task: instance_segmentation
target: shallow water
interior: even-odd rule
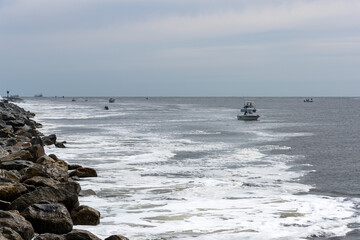
[[[42,130],[45,134],[56,133],[60,141],[67,140],[66,149],[49,148],[46,153],[53,153],[72,164],[79,164],[95,168],[100,177],[81,180],[82,190],[94,190],[95,194],[81,197],[81,203],[95,208],[101,212],[101,224],[97,226],[82,226],[78,228],[89,230],[104,238],[112,234],[121,234],[133,239],[325,239],[337,236],[341,239],[355,239],[360,236],[355,232],[359,227],[358,207],[360,188],[357,182],[359,178],[359,113],[360,100],[353,98],[316,98],[314,103],[304,103],[301,98],[253,98],[261,116],[258,122],[245,122],[236,120],[236,116],[245,98],[117,98],[115,103],[108,103],[107,98],[77,98],[76,102],[71,102],[71,98],[28,98],[21,106],[37,114],[36,119],[45,126]],[[106,104],[110,107],[108,111],[103,109]]]

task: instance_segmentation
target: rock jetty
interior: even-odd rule
[[[61,148],[66,147],[64,142],[58,142],[55,133],[45,137],[38,129],[42,126],[33,120],[34,114],[14,104],[6,102],[0,102],[0,239],[19,240],[57,240],[94,240],[101,239],[88,231],[72,229],[74,225],[96,225],[100,223],[100,212],[88,206],[80,205],[78,198],[81,188],[76,179],[97,176],[95,169],[74,165],[70,165],[53,154],[46,155],[44,145],[54,145]],[[114,235],[106,239],[118,239],[127,240],[126,236]]]

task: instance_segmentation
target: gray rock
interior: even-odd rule
[[[74,208],[71,212],[71,217],[73,221],[74,225],[98,225],[100,222],[100,212],[88,206],[83,206],[85,205]]]
[[[1,169],[10,170],[20,170],[24,168],[31,167],[33,164],[33,162],[25,160],[14,160],[12,161],[0,162],[0,167]]]
[[[46,145],[52,145],[56,143],[56,140],[57,138],[55,134],[51,134],[51,135],[43,137],[42,140],[42,142]]]
[[[11,203],[12,202],[8,202],[6,201],[0,200],[0,210],[7,210]]]
[[[36,176],[31,178],[23,182],[24,183],[30,185],[32,185],[36,187],[51,187],[56,185],[60,183],[60,181],[55,180],[51,178],[48,178],[40,176]]]
[[[0,181],[1,179],[9,182],[13,182],[15,183],[20,182],[20,177],[18,173],[14,173],[14,172],[2,169],[0,169]]]
[[[67,147],[63,144],[65,143],[60,142],[56,142],[55,145],[57,148],[65,148]]]
[[[13,201],[9,207],[10,210],[14,209],[15,210],[22,211],[33,204],[35,204],[44,201],[59,203],[61,203],[65,205],[69,211],[78,206],[79,206],[78,198],[78,194],[80,190],[80,185],[75,182],[65,182],[67,183],[62,183],[52,187],[42,187],[38,188],[34,191],[25,194],[20,196],[20,197]]]
[[[38,144],[34,144],[36,145],[33,145],[29,148],[27,149],[32,155],[33,156],[31,160],[34,162],[35,161],[44,155],[45,155],[45,151],[42,145]]]
[[[70,232],[72,230],[73,224],[70,214],[66,208],[63,204],[55,203],[48,204],[34,204],[24,210],[21,214],[27,220],[31,223],[36,233],[49,233],[62,234]]]
[[[0,182],[0,200],[11,202],[23,194],[27,192],[27,188],[20,183],[2,182]]]
[[[73,171],[69,174],[70,177],[74,176],[81,177],[79,178],[84,177],[97,177],[97,173],[95,169],[91,168],[87,168],[82,167],[78,168]]]
[[[19,233],[24,240],[31,240],[34,235],[34,230],[31,224],[23,217],[16,211],[4,211],[0,210],[0,226],[10,228]]]
[[[0,158],[0,162],[16,160],[25,160],[32,159],[33,157],[29,151],[25,150],[21,150],[21,151],[16,152],[8,155],[4,157]]]
[[[66,234],[65,237],[66,240],[102,240],[90,232],[85,230],[74,230],[71,232]]]
[[[23,240],[23,239],[20,234],[15,231],[12,229],[8,227],[0,227],[0,240]]]
[[[62,181],[67,181],[68,179],[68,173],[65,169],[60,167],[53,164],[42,165],[42,164],[35,163],[32,167],[27,168],[22,178],[22,181],[26,181],[26,180],[36,176],[40,176],[48,178],[51,178],[55,180]]]
[[[69,164],[68,167],[69,170],[73,170],[83,167],[81,165],[73,164]]]
[[[42,234],[36,237],[34,240],[66,240],[64,235],[60,235],[49,233],[44,233],[46,234]]]

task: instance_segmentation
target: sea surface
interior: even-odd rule
[[[314,98],[314,103],[305,103],[302,98],[152,98],[116,98],[115,103],[109,103],[107,98],[63,98],[28,98],[18,105],[37,114],[35,120],[43,124],[41,131],[45,134],[55,133],[60,141],[66,141],[66,149],[61,149],[51,146],[46,150],[48,154],[53,153],[70,163],[95,168],[99,177],[80,180],[83,191],[80,200],[81,204],[91,206],[101,212],[101,223],[97,226],[76,226],[76,228],[89,230],[102,238],[115,234],[121,234],[132,240],[209,239],[360,239],[360,98]],[[254,101],[260,115],[259,121],[245,122],[235,118],[246,99]],[[103,110],[106,104],[110,110]]]

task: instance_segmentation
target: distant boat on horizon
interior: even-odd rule
[[[43,94],[41,93],[39,94],[35,94],[34,97],[43,97]]]

